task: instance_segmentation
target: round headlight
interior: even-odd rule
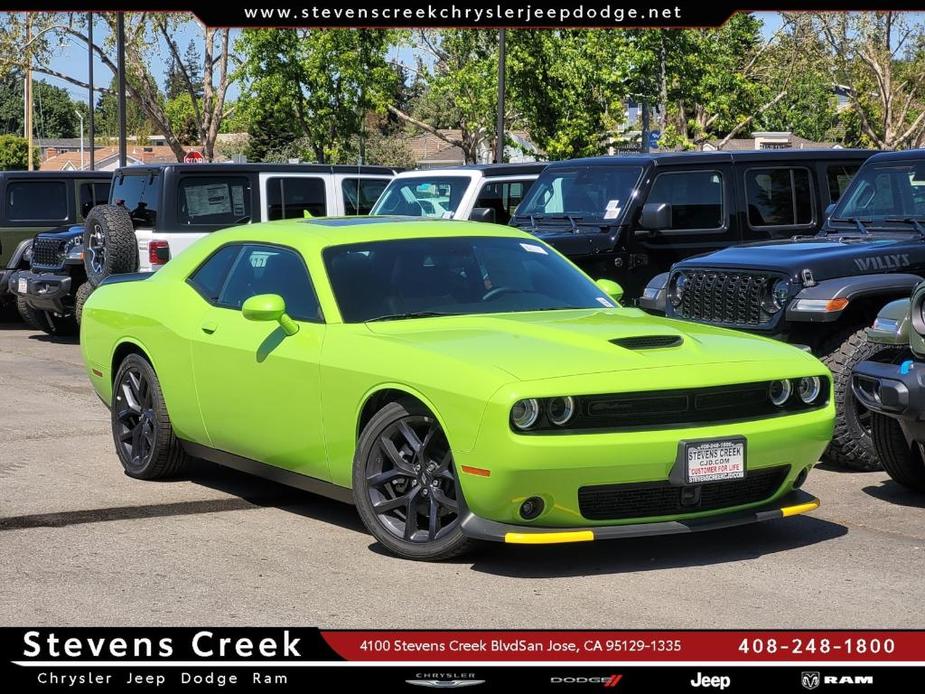
[[[677,273],[670,279],[668,290],[668,297],[673,306],[677,307],[681,304],[683,297],[683,293],[688,280],[686,275],[682,273]]]
[[[790,397],[792,393],[792,386],[789,380],[777,380],[771,382],[769,389],[769,397],[771,401],[775,406],[782,407]]]
[[[511,419],[515,427],[522,430],[528,429],[535,424],[539,416],[539,406],[537,400],[532,398],[518,401],[514,405],[511,411]]]
[[[762,307],[767,313],[772,314],[776,313],[784,307],[789,299],[790,295],[790,282],[786,279],[779,279],[768,287],[764,298],[762,301]]]
[[[821,380],[817,377],[804,377],[799,380],[798,389],[798,393],[800,398],[804,403],[809,404],[813,403],[819,396],[821,392]]]
[[[563,426],[572,418],[575,412],[575,404],[574,399],[570,396],[564,397],[556,397],[549,400],[547,406],[547,414],[550,421],[557,426]]]

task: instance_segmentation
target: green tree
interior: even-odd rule
[[[34,80],[33,85],[33,108],[34,136],[46,138],[69,138],[79,136],[79,120],[75,112],[83,105],[74,102],[66,90],[41,80]],[[9,133],[22,133],[24,128],[23,121],[23,74],[18,70],[11,70],[0,78],[0,130]]]
[[[511,48],[509,66],[511,111],[518,113],[535,144],[553,160],[601,154],[618,138],[625,123],[625,102],[630,95],[628,83],[631,46],[624,31],[580,30],[509,32]]]
[[[395,73],[385,60],[392,32],[376,30],[268,30],[244,30],[236,46],[242,57],[241,75],[246,79],[248,98],[252,104],[251,153],[264,158],[271,152],[279,152],[298,139],[308,158],[322,163],[351,161],[357,152],[358,140],[369,112],[384,112],[394,87]]]
[[[430,133],[447,143],[461,148],[467,163],[477,162],[480,152],[490,147],[494,140],[497,99],[498,32],[483,30],[418,31],[413,36],[413,44],[418,51],[428,56],[427,60],[418,60],[413,88],[416,92],[407,108],[395,103],[389,104],[389,110],[394,116],[416,128]],[[447,133],[448,129],[457,130],[459,135]]]
[[[28,167],[28,158],[27,154],[28,146],[26,139],[17,135],[8,134],[0,135],[0,170],[26,170]],[[34,168],[38,169],[40,162],[40,157],[38,149],[33,149],[33,164]]]

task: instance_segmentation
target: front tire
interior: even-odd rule
[[[139,479],[151,480],[175,476],[181,473],[189,460],[172,428],[166,406],[156,373],[148,361],[138,354],[130,354],[121,363],[115,376],[111,409],[112,432],[118,456],[126,474]]]
[[[445,435],[435,417],[420,405],[391,402],[375,414],[364,428],[358,442],[353,471],[353,491],[355,503],[363,523],[374,537],[391,552],[404,558],[422,561],[439,561],[457,556],[469,550],[471,543],[461,531],[462,503],[451,451]]]
[[[921,445],[917,442],[910,447],[898,422],[894,419],[878,413],[872,413],[871,432],[884,469],[895,482],[914,491],[925,492],[925,464]]]
[[[852,369],[859,363],[866,360],[887,363],[893,362],[902,352],[901,348],[868,342],[865,328],[859,329],[853,328],[829,342],[822,350],[821,360],[831,369],[833,378],[836,418],[832,441],[822,456],[825,461],[840,466],[861,471],[873,471],[881,469],[881,462],[871,436],[870,423],[871,414],[855,397],[851,388]]]
[[[47,332],[45,325],[43,312],[37,311],[31,307],[26,303],[25,299],[21,297],[17,297],[16,304],[19,315],[27,326],[35,330],[41,330]]]
[[[94,290],[93,285],[88,281],[80,285],[77,290],[75,296],[75,308],[74,313],[77,325],[79,326],[82,320],[82,316],[83,308],[87,300]]]

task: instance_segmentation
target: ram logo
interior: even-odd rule
[[[820,673],[817,671],[805,671],[801,673],[801,683],[804,688],[808,690],[816,689],[820,684]]]

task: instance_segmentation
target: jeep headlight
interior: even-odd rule
[[[791,282],[786,279],[779,279],[768,287],[762,300],[762,309],[769,314],[775,314],[781,310],[787,303],[790,297]]]
[[[78,236],[68,241],[65,245],[63,253],[65,258],[69,260],[83,260],[83,250],[82,239]]]
[[[679,272],[673,276],[669,282],[668,289],[668,296],[669,300],[674,307],[678,307],[682,303],[683,295],[688,279],[685,274]]]

